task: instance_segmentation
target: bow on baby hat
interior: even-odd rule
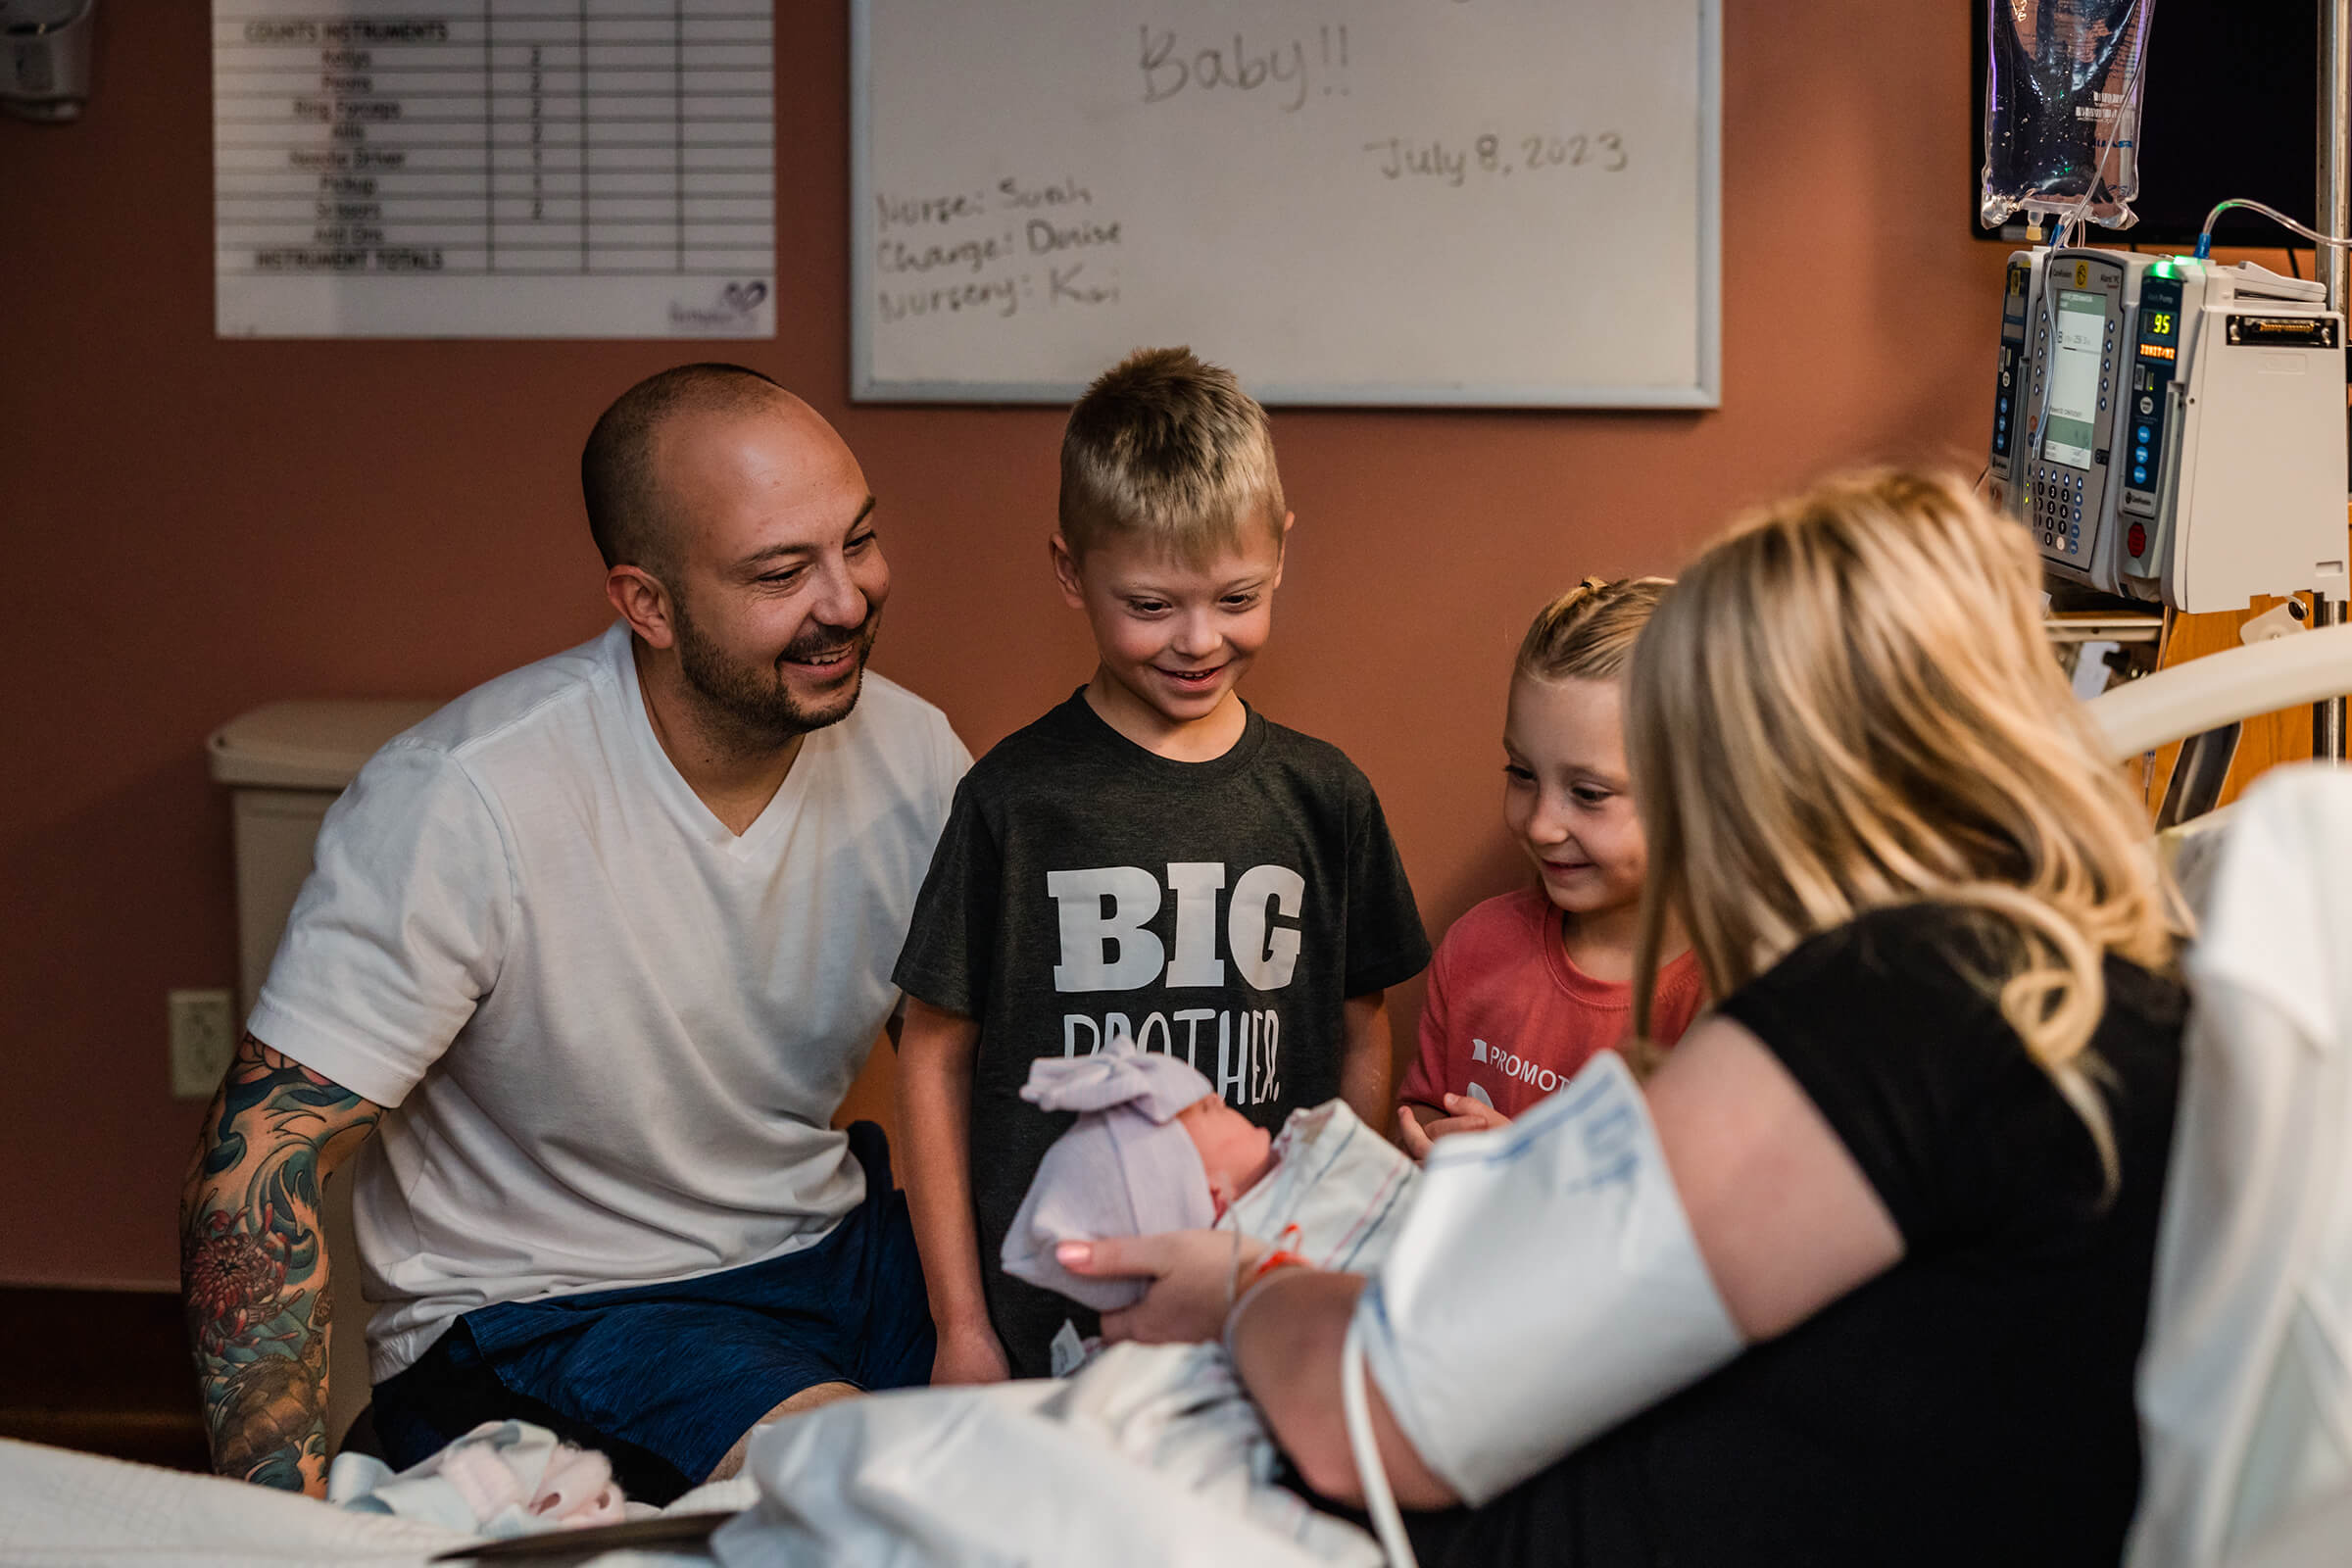
[[[1187,1107],[1215,1093],[1205,1075],[1172,1055],[1139,1051],[1127,1040],[1119,1037],[1109,1046],[1091,1054],[1034,1059],[1020,1097],[1046,1110],[1102,1111],[1117,1105],[1130,1105],[1155,1123],[1166,1123]]]
[[[1091,1055],[1035,1059],[1021,1097],[1047,1111],[1079,1111],[1078,1121],[1049,1148],[1005,1238],[1000,1256],[1005,1272],[1102,1311],[1121,1310],[1141,1298],[1147,1287],[1142,1280],[1072,1275],[1053,1255],[1058,1243],[1206,1227],[1216,1218],[1208,1178],[1191,1135],[1175,1119],[1181,1110],[1216,1093],[1203,1074],[1170,1054],[1143,1052],[1123,1039]]]

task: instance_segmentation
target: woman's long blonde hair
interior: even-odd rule
[[[1680,577],[1642,632],[1633,661],[1626,719],[1628,758],[1650,851],[1633,985],[1636,1034],[1645,1039],[1666,913],[1679,910],[1714,996],[1728,996],[1806,938],[1877,907],[1933,900],[1995,915],[2009,956],[1983,980],[2031,1054],[2088,1126],[2112,1186],[2117,1158],[2089,1042],[2105,1007],[2104,953],[2159,969],[2172,962],[2178,932],[2147,843],[2147,823],[2060,671],[2040,625],[2038,564],[2022,527],[1988,514],[1958,481],[1900,470],[1843,476],[1740,521]]]

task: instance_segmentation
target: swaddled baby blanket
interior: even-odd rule
[[[1272,1146],[1274,1169],[1232,1202],[1216,1227],[1284,1246],[1317,1268],[1369,1274],[1385,1257],[1419,1170],[1411,1159],[1362,1122],[1343,1101],[1336,1099],[1292,1113]]]
[[[1233,1201],[1214,1226],[1287,1249],[1318,1268],[1370,1274],[1384,1259],[1420,1170],[1410,1158],[1366,1126],[1341,1099],[1293,1112],[1272,1145],[1273,1169]],[[1096,1343],[1082,1340],[1073,1322],[1066,1321],[1053,1344],[1053,1372],[1062,1377],[1084,1365]]]
[[[1111,1563],[1134,1568],[1378,1568],[1381,1552],[1368,1535],[1342,1519],[1319,1513],[1272,1481],[1274,1446],[1217,1346],[1120,1345],[1070,1379],[900,1391],[835,1403],[763,1427],[751,1443],[746,1469],[760,1488],[760,1503],[720,1529],[710,1544],[724,1568],[772,1568],[779,1564],[857,1564],[860,1568],[1010,1568],[1028,1564]]]
[[[907,1568],[1052,1562],[1117,1562],[1139,1568],[1300,1568],[1318,1564],[1377,1565],[1378,1545],[1355,1526],[1314,1510],[1273,1480],[1277,1449],[1220,1346],[1117,1346],[1086,1356],[1065,1327],[1074,1377],[892,1393],[789,1417],[756,1436],[746,1467],[760,1489],[761,1505],[723,1529],[712,1544],[727,1568],[805,1560]],[[1416,1165],[1336,1100],[1292,1114],[1272,1147],[1276,1167],[1232,1203],[1218,1225],[1287,1247],[1317,1266],[1368,1272],[1386,1256],[1419,1173]]]

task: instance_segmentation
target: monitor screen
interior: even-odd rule
[[[2054,349],[2051,358],[2043,457],[2049,461],[2086,469],[2091,465],[2106,313],[2105,295],[2062,289],[2056,295]]]

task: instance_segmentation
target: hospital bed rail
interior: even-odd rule
[[[2253,716],[2352,693],[2352,623],[2291,634],[2193,660],[2112,688],[2085,704],[2118,762]]]

